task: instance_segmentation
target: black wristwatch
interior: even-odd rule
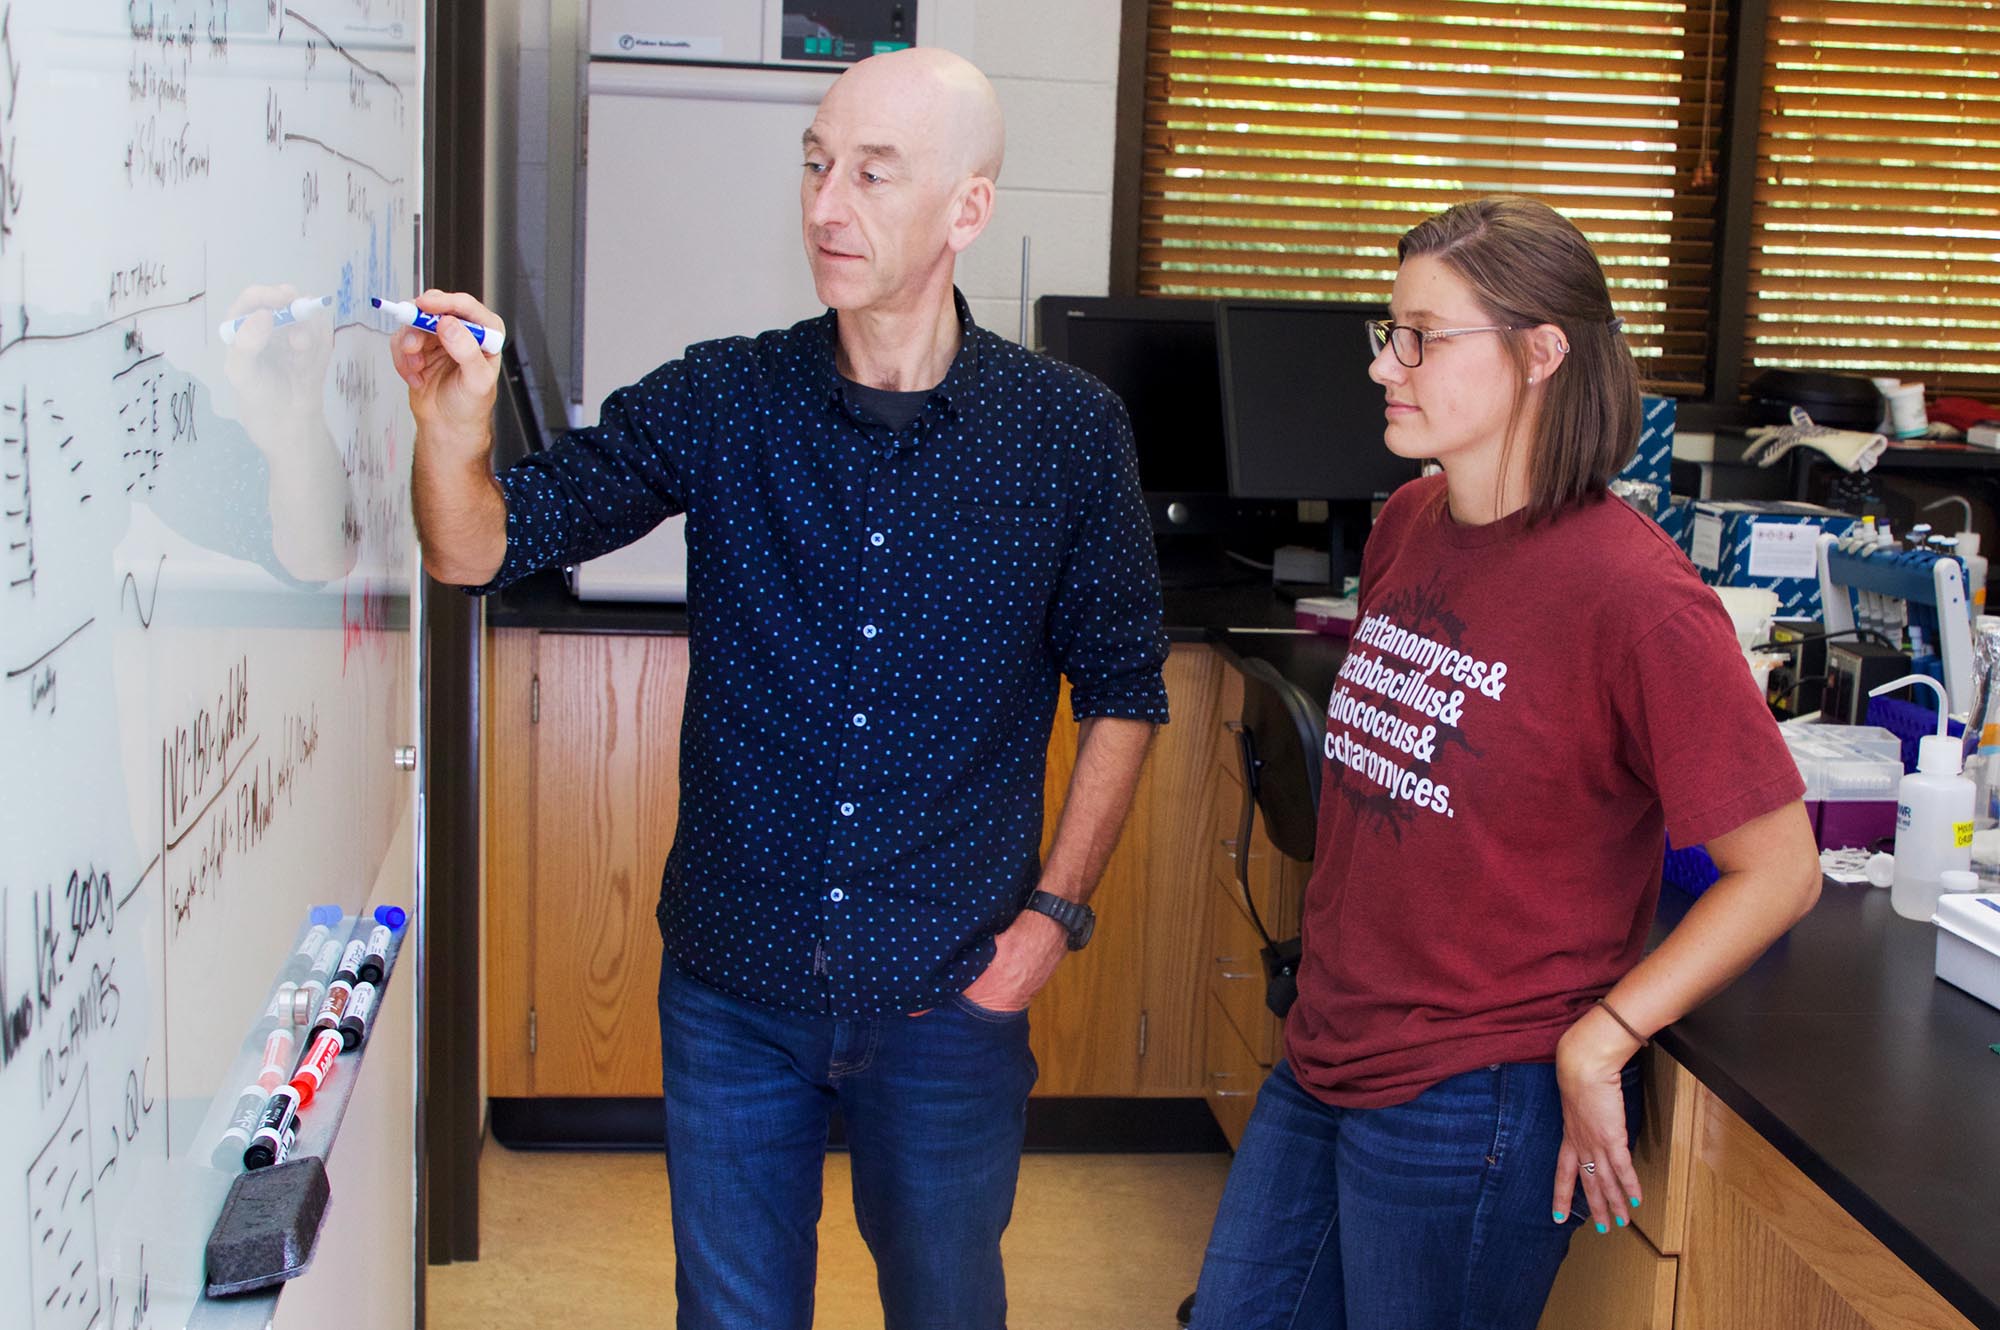
[[[1094,913],[1086,904],[1072,901],[1042,890],[1036,890],[1028,898],[1023,908],[1041,913],[1056,921],[1067,932],[1067,948],[1072,951],[1080,950],[1088,943],[1093,933],[1095,918]]]

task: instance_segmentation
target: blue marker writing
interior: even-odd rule
[[[332,304],[333,297],[329,295],[321,297],[301,297],[273,312],[273,327],[281,326],[301,320]],[[232,343],[238,331],[255,313],[222,322],[218,328],[218,335],[225,344]]]
[[[401,323],[435,335],[438,330],[438,316],[423,311],[411,302],[387,301],[370,296],[371,304]],[[477,323],[461,320],[465,328],[471,333],[486,355],[495,356],[500,354],[504,341],[504,331],[486,328]]]

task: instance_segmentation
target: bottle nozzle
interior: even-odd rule
[[[1943,686],[1935,679],[1923,674],[1911,674],[1869,690],[1869,697],[1879,696],[1915,684],[1926,685],[1936,693],[1938,718],[1936,738],[1948,738],[1949,719],[1947,697]]]

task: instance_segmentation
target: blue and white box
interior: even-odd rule
[[[1780,616],[1821,618],[1821,599],[1817,568],[1817,539],[1822,532],[1838,536],[1846,533],[1857,520],[1850,514],[1808,503],[1785,501],[1730,501],[1700,500],[1692,508],[1689,555],[1705,582],[1714,586],[1757,587],[1778,593]]]
[[[1668,496],[1662,505],[1656,519],[1659,525],[1680,547],[1684,554],[1691,550],[1693,506],[1696,500],[1685,496]]]
[[[1676,424],[1677,404],[1674,398],[1650,395],[1642,395],[1642,414],[1640,434],[1635,455],[1620,472],[1617,478],[1657,485],[1658,498],[1653,515],[1658,521],[1667,508],[1671,486],[1671,466]]]

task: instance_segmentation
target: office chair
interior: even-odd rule
[[[1276,941],[1259,913],[1248,877],[1249,847],[1255,812],[1262,810],[1267,837],[1279,852],[1295,860],[1310,861],[1314,854],[1320,786],[1323,719],[1307,694],[1264,661],[1252,658],[1242,664],[1244,691],[1242,720],[1228,725],[1237,740],[1240,765],[1246,793],[1237,836],[1236,876],[1243,902],[1264,945],[1261,954],[1267,977],[1266,1005],[1282,1020],[1295,996],[1300,939],[1295,935]]]
[[[1266,1005],[1281,1020],[1295,996],[1301,941],[1286,921],[1279,921],[1284,940],[1274,940],[1258,911],[1248,877],[1249,848],[1255,815],[1261,810],[1267,837],[1278,851],[1295,860],[1310,861],[1314,854],[1321,783],[1323,716],[1307,694],[1262,659],[1241,661],[1244,691],[1241,721],[1226,722],[1236,740],[1245,793],[1237,836],[1236,879],[1253,923],[1264,942],[1262,956],[1267,978]],[[1177,1309],[1178,1325],[1190,1324],[1195,1297],[1191,1293]]]

